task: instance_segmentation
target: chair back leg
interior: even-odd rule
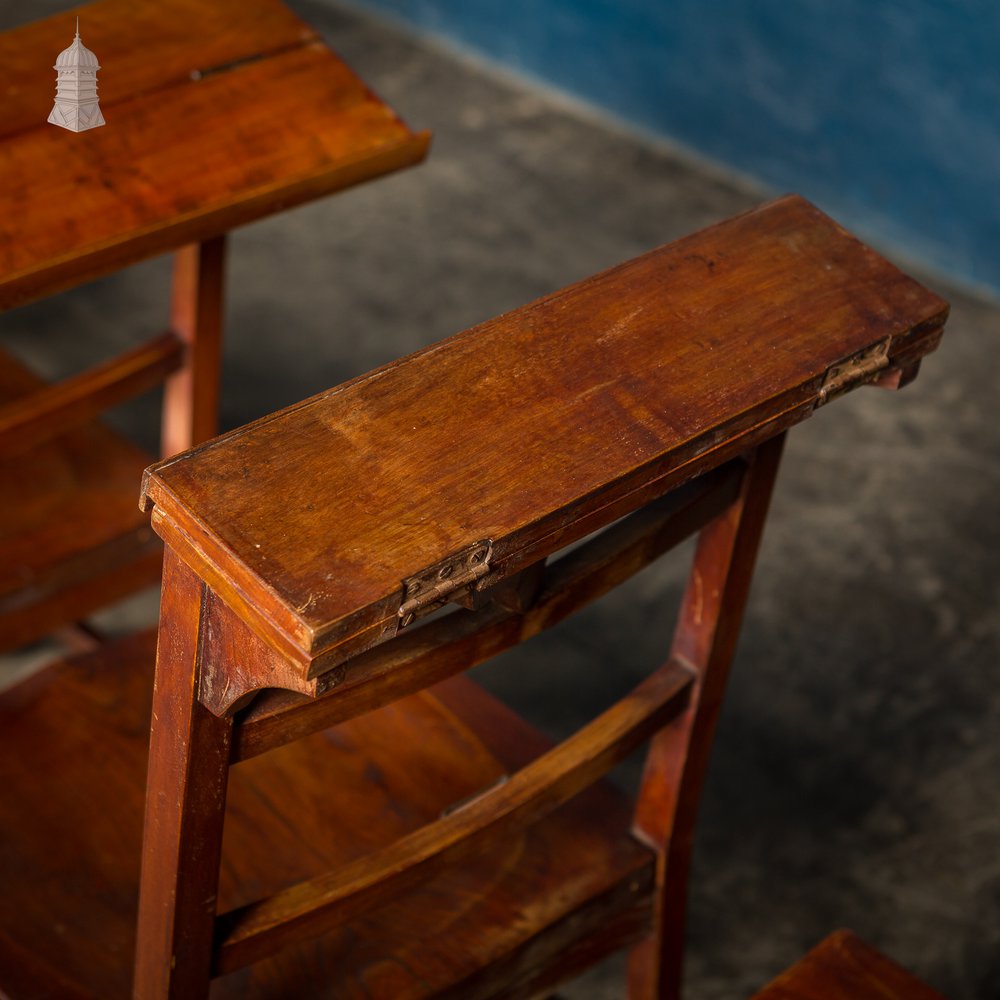
[[[650,745],[637,804],[634,833],[658,852],[657,878],[658,892],[652,933],[632,950],[629,961],[629,1000],[676,1000],[680,995],[686,920],[687,885],[697,810],[715,728],[735,648],[785,436],[781,434],[756,448],[734,503],[701,530],[672,645],[671,657],[694,671],[698,679],[687,711],[655,736]]]
[[[197,244],[186,246],[175,253],[171,305],[171,325],[174,332],[186,345],[187,357],[184,366],[167,380],[164,391],[161,442],[162,457],[169,457],[211,438],[217,433],[219,391],[224,311],[224,277],[226,237],[222,235]]]

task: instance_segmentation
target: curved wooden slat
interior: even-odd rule
[[[511,776],[509,780],[371,856],[218,917],[215,975],[233,971],[304,939],[327,933],[441,868],[530,825],[597,780],[687,706],[694,674],[674,659],[648,677],[628,695],[568,739]]]

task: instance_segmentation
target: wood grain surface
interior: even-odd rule
[[[44,386],[12,358],[0,356],[0,648],[11,648],[38,638],[156,580],[159,571],[158,542],[133,506],[134,489],[148,458],[89,417],[166,378],[161,455],[171,455],[216,434],[222,329],[224,240],[228,229],[422,159],[429,137],[414,133],[323,44],[317,33],[277,0],[168,0],[139,4],[121,0],[101,1],[0,35],[0,65],[4,66],[0,122],[0,311],[166,251],[177,250],[170,334],[56,385]],[[46,123],[54,96],[56,56],[71,43],[77,13],[83,41],[99,56],[99,94],[107,125],[78,135]]]
[[[0,62],[5,68],[4,112],[0,124],[0,188],[5,194],[5,211],[0,219],[0,310],[51,293],[184,244],[201,241],[268,214],[421,160],[427,151],[428,135],[414,133],[323,44],[315,32],[276,0],[202,2],[177,0],[137,5],[126,0],[103,0],[80,8],[82,40],[101,60],[97,84],[106,126],[76,134],[45,123],[54,97],[56,55],[73,41],[74,11],[0,35]]]
[[[134,489],[151,457],[98,421],[85,422],[35,445],[27,455],[14,448],[22,434],[14,433],[23,400],[29,413],[38,399],[73,408],[73,387],[50,387],[10,356],[0,354],[0,424],[6,419],[12,426],[11,454],[3,455],[3,446],[9,439],[0,438],[0,648],[10,648],[32,640],[62,623],[77,620],[97,607],[159,580],[161,545],[145,518],[134,509]]]
[[[147,632],[53,667],[0,697],[0,822],[5,834],[0,860],[0,988],[14,999],[43,996],[111,1000],[130,997],[155,634]],[[493,959],[531,979],[539,951],[524,950],[524,922],[570,922],[562,937],[588,925],[595,937],[588,957],[619,947],[643,931],[649,920],[638,889],[650,883],[652,854],[627,836],[630,813],[624,796],[599,785],[525,832],[504,838],[450,873],[412,887],[341,934],[298,947],[214,983],[212,997],[422,997],[451,985],[456,997],[490,996],[486,982],[476,986],[476,971]],[[550,747],[548,741],[466,680],[301,741],[230,770],[219,907],[236,908],[341,864],[350,864],[404,836]]]
[[[772,983],[754,996],[753,1000],[945,1000],[942,996],[846,929],[830,935]]]
[[[582,535],[640,493],[650,497],[691,475],[705,455],[713,463],[811,414],[827,370],[862,349],[889,340],[889,371],[899,356],[909,364],[937,344],[947,304],[869,250],[806,202],[791,196],[674,243],[223,437],[205,447],[154,467],[145,486],[157,529],[208,578],[216,591],[279,651],[304,661],[343,641],[361,647],[382,639],[400,604],[401,581],[479,539],[493,539],[493,568],[486,585]]]

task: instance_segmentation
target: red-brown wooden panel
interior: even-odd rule
[[[193,71],[208,71],[246,59],[258,57],[317,38],[316,32],[279,0],[158,0],[154,3],[137,3],[133,0],[99,0],[0,34],[0,60],[7,97],[0,126],[0,140],[44,124],[54,100],[56,75],[53,68],[57,55],[71,44],[79,15],[81,41],[97,55],[101,68],[98,79],[101,107],[109,110],[122,102],[142,99],[147,93],[189,81]]]
[[[98,421],[88,422],[57,435],[32,449],[29,457],[21,454],[0,458],[0,647],[9,648],[34,639],[46,631],[158,580],[161,545],[129,495],[151,457]],[[11,357],[0,352],[0,413],[15,413],[17,402],[47,391],[40,379]]]
[[[945,1000],[941,995],[921,982],[901,967],[872,948],[850,931],[843,930],[833,933],[767,987],[754,996],[754,1000]]]
[[[643,490],[661,490],[689,474],[679,468],[698,455],[740,450],[769,421],[797,422],[812,412],[828,369],[864,348],[891,340],[886,363],[891,369],[893,351],[933,350],[948,308],[944,302],[865,247],[807,202],[791,196],[672,244],[238,431],[153,470],[147,488],[161,526],[226,600],[279,648],[315,653],[367,630],[392,624],[404,579],[481,539],[492,539],[495,573],[520,568],[516,560],[541,538],[550,552],[590,527],[585,517],[597,511],[609,520],[616,503]]]
[[[0,36],[0,64],[4,65],[7,91],[0,142],[0,185],[7,207],[0,220],[0,310],[185,244],[210,238],[248,221],[420,160],[426,152],[427,136],[414,133],[298,19],[274,0],[215,3],[173,0],[142,5],[108,0],[85,8],[81,36],[100,58],[99,91],[107,125],[78,134],[45,123],[54,97],[55,74],[43,71],[72,40],[70,16],[64,16]]]

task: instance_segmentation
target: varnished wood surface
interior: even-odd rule
[[[840,930],[830,935],[793,966],[754,996],[753,1000],[945,1000],[942,996],[847,930]]]
[[[154,638],[148,633],[59,665],[0,695],[0,827],[6,832],[0,867],[0,988],[14,1000],[43,996],[107,1000],[130,995]],[[641,901],[651,879],[651,854],[628,835],[629,810],[621,795],[602,784],[525,832],[509,836],[459,867],[413,888],[319,944],[299,947],[213,984],[212,997],[418,998],[451,988],[455,998],[488,997],[489,981],[476,980],[476,970],[493,958],[530,980],[550,943],[533,932],[549,924],[562,938],[589,926],[594,936],[588,958],[635,939],[649,923]],[[220,892],[221,909],[239,906],[341,864],[353,862],[438,817],[442,810],[484,789],[549,746],[546,741],[466,680],[413,698],[236,767],[231,771]]]
[[[274,647],[304,658],[345,640],[369,646],[393,623],[403,579],[480,539],[493,539],[496,576],[515,570],[591,529],[588,514],[606,521],[638,491],[653,495],[691,474],[691,462],[710,453],[712,463],[809,415],[828,369],[863,348],[890,339],[889,356],[912,360],[936,347],[947,304],[869,250],[806,202],[792,196],[698,233],[224,437],[202,449],[155,467],[145,488],[157,507],[153,524]]]
[[[45,122],[55,94],[55,73],[44,71],[73,40],[75,10],[0,35],[0,64],[4,65],[3,120],[0,124],[0,183],[6,209],[0,218],[0,310],[50,293],[159,253],[221,234],[232,227],[415,162],[426,154],[428,135],[414,133],[323,44],[315,32],[276,0],[165,0],[137,5],[129,0],[100,0],[80,8],[82,41],[99,57],[98,87],[106,125],[76,135]]]
[[[158,580],[161,546],[145,518],[134,509],[134,487],[150,457],[96,420],[56,435],[35,446],[27,456],[18,452],[0,460],[0,648],[10,648],[33,639],[59,625],[90,613],[93,609]],[[38,378],[12,358],[3,354],[0,358],[0,412],[14,413],[15,401],[49,391]]]
[[[247,4],[225,0],[206,4],[199,0],[169,0],[164,4],[137,4],[124,0],[109,0],[82,5],[0,34],[0,57],[3,61],[9,104],[0,126],[0,140],[38,127],[40,110],[45,120],[53,97],[55,75],[39,74],[39,67],[52,67],[59,52],[72,43],[76,16],[81,16],[81,40],[96,53],[103,71],[98,75],[100,103],[109,107],[147,95],[164,86],[177,86],[189,78],[192,70],[206,71],[240,61],[255,54],[273,52],[317,39],[315,31],[278,0],[254,0]]]
[[[689,666],[699,678],[687,713],[672,726],[665,727],[653,738],[647,754],[635,812],[634,833],[658,852],[655,918],[651,934],[629,956],[629,1000],[677,1000],[681,995],[686,919],[687,884],[700,797],[723,698],[784,443],[782,434],[760,446],[750,458],[749,469],[731,506],[701,531],[671,645],[671,655]]]
[[[0,358],[0,649],[21,645],[156,580],[159,543],[133,509],[135,485],[149,459],[99,425],[83,422],[114,402],[167,376],[161,454],[168,456],[215,435],[221,343],[223,242],[227,229],[417,161],[425,155],[428,137],[414,133],[323,44],[316,32],[277,0],[165,0],[137,5],[129,0],[103,0],[0,35],[2,121],[0,125],[0,309],[6,309],[162,252],[179,249],[171,318],[175,335],[51,387],[31,379],[15,360]],[[107,125],[77,135],[46,123],[55,92],[54,59],[72,42],[76,13],[81,15],[81,36],[100,60],[99,94]]]
[[[207,995],[220,867],[232,721],[209,713],[197,696],[200,661],[201,608],[204,602],[204,586],[169,549],[165,552],[155,680],[152,698],[148,769],[133,992],[136,997],[163,1000],[197,1000]]]
[[[173,333],[166,333],[84,372],[61,381],[15,397],[0,406],[0,459],[22,454],[62,432],[75,429],[117,404],[159,384],[182,364],[183,344]],[[4,353],[0,353],[0,366],[18,366]]]
[[[513,840],[547,814],[595,782],[685,708],[695,675],[672,660],[586,727],[494,788],[484,789],[482,794],[355,866],[330,872],[222,917],[223,934],[216,966],[222,971],[234,970],[299,941],[349,927],[357,918],[415,885],[432,883],[445,871],[461,866],[492,845]]]
[[[225,235],[182,248],[175,253],[171,294],[171,329],[185,345],[187,365],[165,382],[161,428],[161,456],[170,456],[209,439],[218,433],[218,424],[225,300],[225,267],[227,239]]]
[[[29,997],[79,979],[87,996],[114,997],[127,991],[130,966],[117,958],[136,935],[136,997],[205,1000],[214,971],[216,995],[483,999],[535,997],[615,948],[633,945],[629,991],[633,1000],[673,1000],[677,995],[686,879],[699,792],[785,431],[822,402],[877,375],[850,358],[873,346],[882,349],[881,377],[915,365],[939,339],[945,304],[862,247],[805,202],[792,197],[670,246],[157,467],[146,484],[156,526],[168,543],[153,702],[149,711],[149,639],[139,638],[57,667],[0,698],[0,828],[9,827],[11,848],[0,856],[0,968],[16,965],[16,989]],[[556,749],[462,677],[412,692],[614,586],[695,525],[703,525],[673,645],[659,671]],[[282,696],[240,712],[243,694],[264,686],[316,691],[333,654],[362,641],[390,638],[403,581],[431,565],[419,589],[452,579],[453,567],[433,565],[472,542],[492,548],[483,591],[466,595],[476,629],[453,631],[448,617],[398,642],[402,655],[369,656],[363,677],[330,671],[331,705],[342,681],[347,708],[334,729],[313,730],[337,717]],[[636,805],[600,784],[565,799],[656,732]],[[143,732],[153,716],[137,926],[137,855],[126,842],[140,812]],[[706,470],[699,482],[618,525],[611,522]],[[547,567],[547,556],[598,526],[609,529]],[[428,667],[425,658],[437,638],[445,665]],[[251,740],[232,739],[246,722]]]

